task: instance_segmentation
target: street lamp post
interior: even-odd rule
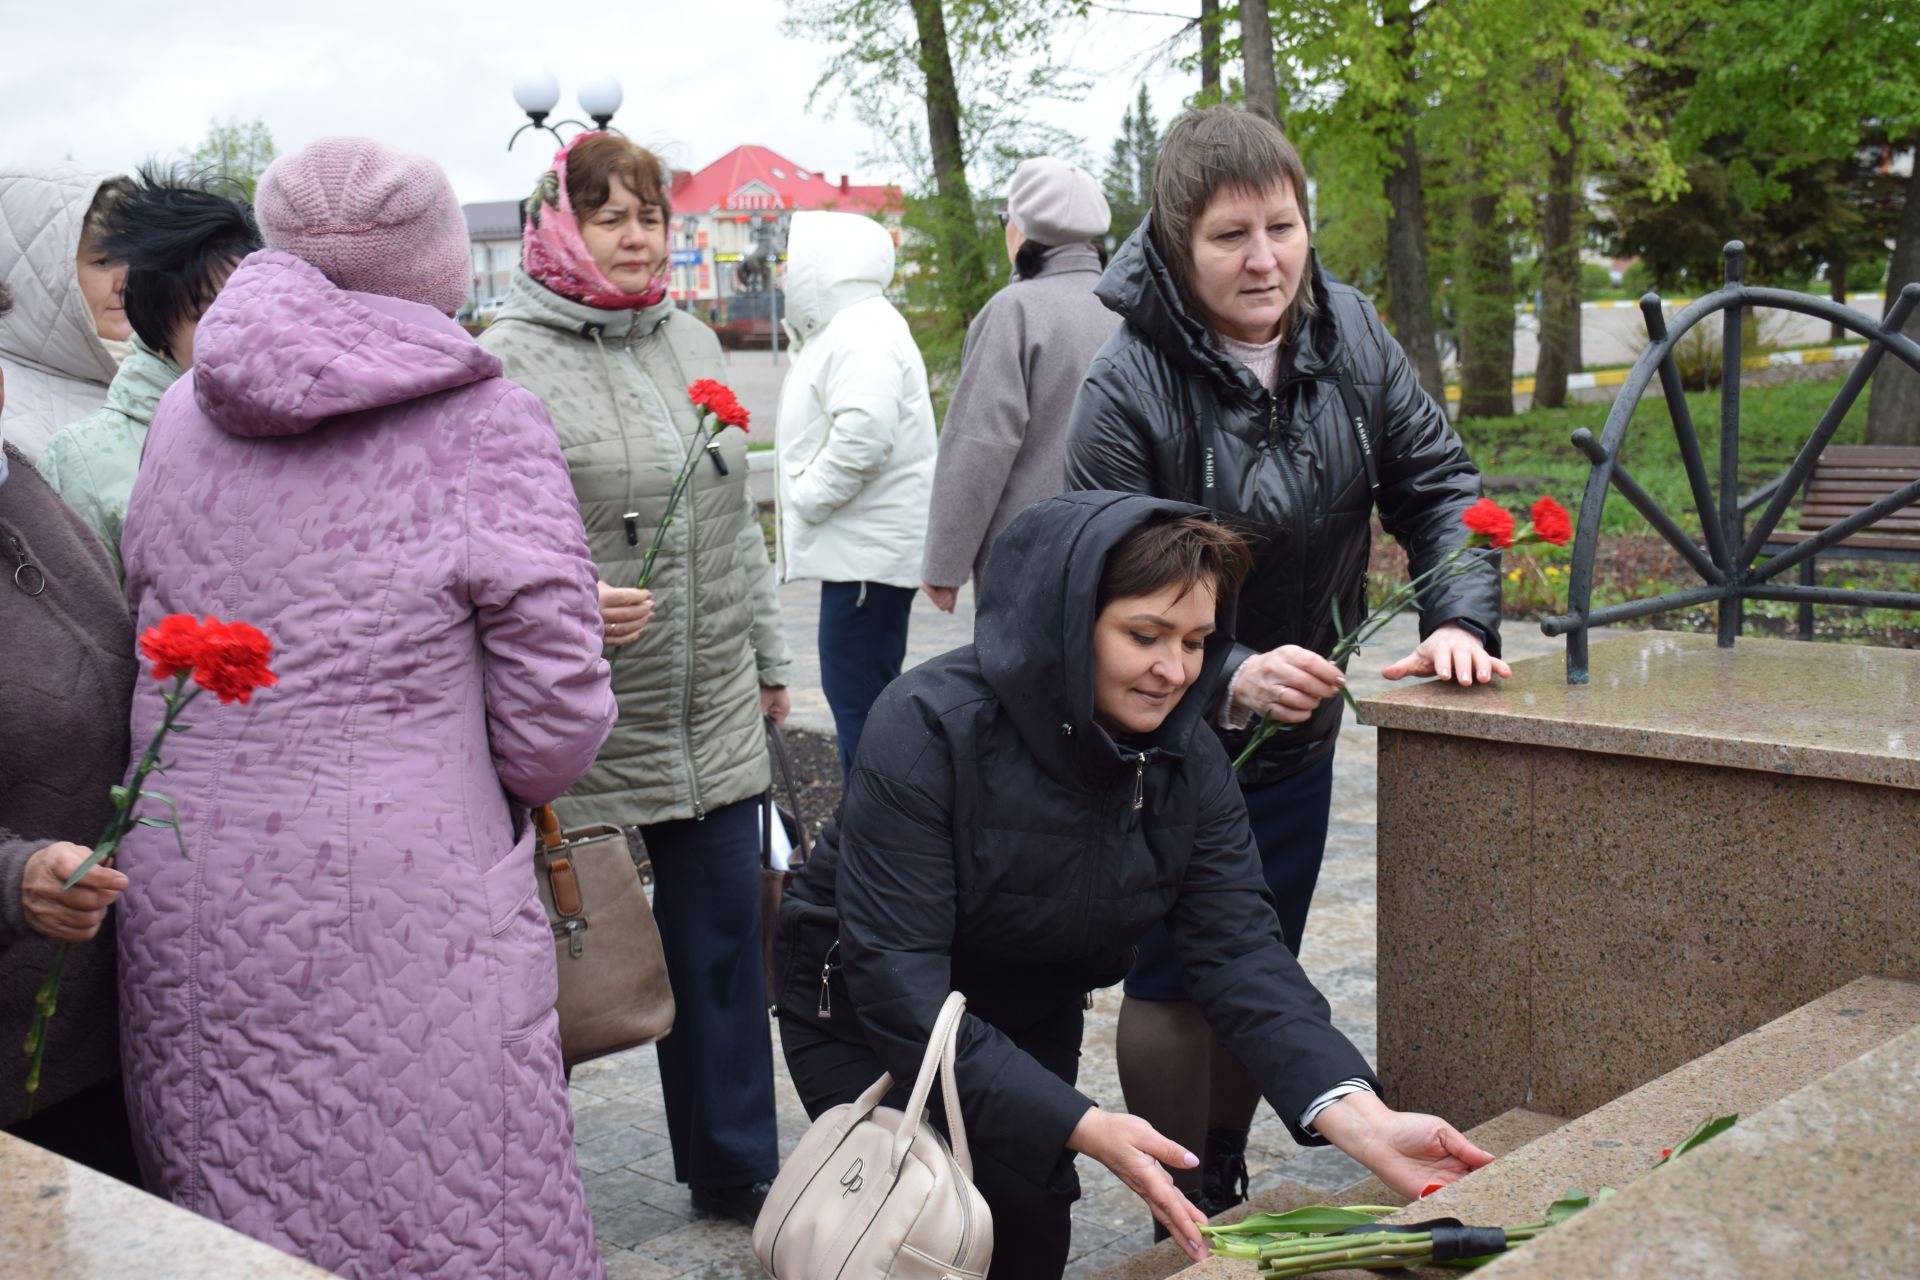
[[[546,120],[560,101],[559,81],[549,69],[526,71],[516,77],[513,86],[513,98],[529,119],[511,135],[508,145],[510,151],[521,135],[529,129],[545,130],[562,146],[568,141],[558,132],[558,126],[571,126],[582,132],[592,129],[619,132],[610,123],[623,101],[623,90],[618,80],[609,75],[586,81],[578,90],[579,105],[592,121],[592,125],[573,119],[564,119],[551,124]]]

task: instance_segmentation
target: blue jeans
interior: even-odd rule
[[[818,637],[822,689],[834,717],[844,780],[850,773],[867,717],[876,698],[901,672],[906,651],[910,610],[916,590],[868,582],[822,582]]]
[[[1329,824],[1334,755],[1330,752],[1323,760],[1277,782],[1244,790],[1251,828],[1261,855],[1263,874],[1272,895],[1286,946],[1297,956],[1323,857]],[[1139,945],[1136,961],[1125,982],[1125,994],[1138,1000],[1189,1001],[1178,956],[1165,922],[1156,924]]]
[[[654,910],[677,1007],[673,1031],[656,1045],[676,1179],[707,1190],[771,1180],[779,1165],[774,1099],[772,1051],[763,967],[758,800],[716,808],[702,820],[674,820],[640,828],[655,876]]]

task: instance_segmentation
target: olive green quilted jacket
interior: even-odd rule
[[[758,687],[787,684],[790,656],[781,627],[774,574],[748,483],[744,433],[728,430],[696,468],[656,563],[652,584],[657,608],[642,640],[618,653],[612,676],[620,717],[590,772],[557,806],[564,823],[605,822],[641,825],[692,817],[761,794],[770,782]],[[521,271],[481,345],[503,361],[505,376],[534,392],[546,405],[566,455],[593,557],[604,582],[632,586],[688,447],[697,447],[702,428],[686,387],[702,378],[724,381],[720,347],[710,328],[666,302],[638,311],[601,311],[561,298]]]

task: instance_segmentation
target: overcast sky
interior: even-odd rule
[[[327,133],[362,133],[440,161],[463,201],[520,197],[551,152],[528,133],[509,156],[504,145],[522,117],[510,96],[513,77],[522,68],[548,66],[562,82],[561,115],[580,115],[573,92],[584,79],[610,72],[625,88],[625,102],[614,122],[679,167],[700,168],[742,142],[764,144],[825,175],[850,174],[855,182],[903,179],[847,108],[832,116],[804,105],[829,51],[779,34],[782,0],[637,0],[605,5],[422,0],[332,0],[295,6],[191,0],[0,0],[0,156],[17,161],[73,160],[125,169],[151,156],[179,155],[204,134],[210,117],[263,118],[283,153]],[[1144,68],[1142,54],[1181,26],[1177,19],[1103,15],[1092,31],[1076,32],[1060,52],[1098,81],[1085,101],[1039,107],[1035,114],[1086,139],[1086,158],[1098,170],[1143,75],[1163,121],[1193,85],[1164,65]],[[530,15],[553,15],[544,28]]]

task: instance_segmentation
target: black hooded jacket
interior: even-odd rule
[[[1328,279],[1313,257],[1308,273],[1319,314],[1302,319],[1284,346],[1276,390],[1269,392],[1242,363],[1215,346],[1201,322],[1188,312],[1151,236],[1149,218],[1128,238],[1102,277],[1096,294],[1126,321],[1095,357],[1072,409],[1066,460],[1067,488],[1133,491],[1204,504],[1253,543],[1256,568],[1241,594],[1234,670],[1245,658],[1290,642],[1324,655],[1335,645],[1334,601],[1349,628],[1364,616],[1371,517],[1376,501],[1384,527],[1408,550],[1412,573],[1422,572],[1467,538],[1459,517],[1480,495],[1479,476],[1441,409],[1419,387],[1404,354],[1361,293]],[[1495,562],[1485,572],[1451,578],[1425,592],[1421,610],[1421,636],[1448,621],[1464,620],[1484,633],[1489,651],[1499,654],[1499,575]],[[1332,751],[1341,719],[1341,699],[1324,701],[1310,721],[1268,743],[1241,771],[1243,786],[1270,783],[1305,768]],[[1339,374],[1344,364],[1361,407],[1380,486],[1374,498],[1359,437],[1342,402]],[[1247,738],[1244,731],[1224,735],[1234,755]]]
[[[1194,999],[1302,1142],[1296,1119],[1320,1092],[1347,1078],[1373,1078],[1364,1058],[1330,1023],[1328,1007],[1283,943],[1238,788],[1219,739],[1199,725],[1231,646],[1232,602],[1224,602],[1199,678],[1152,736],[1117,741],[1093,720],[1093,632],[1101,571],[1113,546],[1151,517],[1195,512],[1195,507],[1141,496],[1097,491],[1050,498],[1024,511],[995,544],[984,576],[973,644],[929,661],[892,683],[872,708],[839,817],[823,831],[786,907],[837,908],[838,959],[867,1042],[896,1081],[914,1078],[938,1010],[950,988],[965,992],[970,1004],[958,1043],[958,1082],[970,1140],[1044,1186],[1055,1176],[1072,1130],[1092,1102],[1012,1043],[1007,1034],[1077,1010],[1087,991],[1117,983],[1131,968],[1136,942],[1159,920],[1169,923]],[[792,964],[819,968],[821,957],[801,955]]]

